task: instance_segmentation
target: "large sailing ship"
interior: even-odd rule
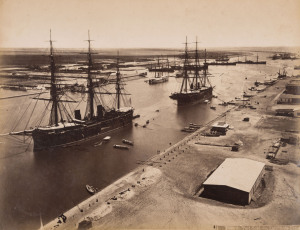
[[[34,143],[34,150],[39,150],[47,148],[69,145],[95,137],[109,131],[131,124],[133,117],[133,107],[121,107],[121,100],[125,98],[122,97],[129,94],[123,92],[123,84],[121,81],[121,75],[119,69],[119,55],[117,59],[117,66],[115,86],[115,92],[100,91],[102,84],[96,81],[93,75],[93,65],[91,49],[91,41],[88,33],[88,48],[87,57],[88,61],[87,76],[87,91],[85,92],[87,95],[85,116],[82,119],[80,110],[74,110],[74,116],[67,111],[65,104],[77,102],[72,100],[63,100],[64,91],[57,83],[55,72],[56,68],[52,42],[51,37],[51,30],[50,33],[50,56],[49,54],[51,78],[50,89],[50,98],[36,98],[34,99],[50,101],[48,105],[51,106],[49,124],[43,127],[39,126],[33,129],[31,133]],[[107,94],[116,96],[116,105],[114,108],[110,108],[102,103],[100,102],[104,100],[97,98],[102,94]]]
[[[195,62],[193,66],[194,71],[191,77],[188,70],[192,68],[190,68],[187,41],[186,39],[185,48],[185,58],[183,70],[183,78],[180,90],[179,92],[172,93],[170,96],[171,99],[177,100],[177,105],[183,105],[195,103],[199,103],[203,102],[212,98],[212,92],[213,88],[210,83],[207,76],[207,68],[202,68],[204,74],[200,75],[200,66],[198,49],[196,40],[195,58]],[[205,52],[205,59],[204,66],[206,66],[206,49]]]

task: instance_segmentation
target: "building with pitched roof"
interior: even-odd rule
[[[203,184],[205,197],[211,198],[217,200],[229,203],[244,205],[246,205],[250,203],[254,193],[256,189],[259,185],[262,179],[264,172],[265,164],[260,162],[244,158],[227,158],[207,179]]]

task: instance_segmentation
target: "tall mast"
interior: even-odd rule
[[[205,50],[205,59],[203,71],[204,76],[203,81],[203,85],[205,88],[207,77],[207,68],[205,68],[209,66],[206,65],[206,57],[207,53],[206,52],[206,48]]]
[[[170,66],[168,58],[168,55],[167,57],[167,76],[169,76]]]
[[[197,38],[196,36],[196,42],[195,57],[195,72],[196,86],[195,84],[194,88],[198,89],[199,71],[199,64],[200,66],[199,61],[198,50],[197,43],[198,45]]]
[[[176,63],[175,54],[174,56],[174,65],[176,69]]]
[[[58,126],[58,101],[56,84],[55,73],[55,69],[56,69],[54,60],[53,47],[53,42],[51,36],[51,28],[50,31],[50,41],[49,39],[50,45],[50,56],[49,54],[50,59],[50,63],[51,79],[50,97],[50,101],[52,101],[52,105],[50,117],[49,125],[53,125]]]
[[[117,110],[121,109],[120,108],[120,101],[121,91],[120,82],[121,78],[120,80],[121,75],[120,77],[119,64],[119,52],[118,50],[117,65],[116,81],[116,86],[115,90],[116,88],[117,100]]]
[[[182,83],[180,91],[181,94],[182,92],[183,88],[185,93],[186,92],[187,92],[188,76],[188,52],[187,43],[188,45],[187,41],[187,37],[186,36],[185,49],[185,54],[184,69],[184,74]]]
[[[88,96],[88,102],[89,104],[87,105],[88,119],[91,120],[94,116],[94,89],[91,73],[92,68],[93,64],[92,63],[91,49],[91,45],[90,34],[88,30],[88,41],[87,39],[88,45],[88,51],[87,55],[88,59],[88,74],[87,78]]]

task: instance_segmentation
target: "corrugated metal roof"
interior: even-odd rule
[[[248,159],[242,158],[227,158],[213,173],[203,184],[206,185],[219,185],[231,187],[240,190],[247,192],[250,192],[254,184],[262,170],[265,164],[260,162]]]

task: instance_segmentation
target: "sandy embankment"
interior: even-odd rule
[[[233,129],[229,130],[226,136],[216,137],[204,137],[199,134],[207,128],[205,127],[187,137],[164,152],[151,158],[146,165],[140,167],[125,176],[95,195],[65,213],[68,218],[66,223],[57,225],[57,219],[47,224],[46,229],[76,229],[82,220],[90,220],[94,229],[121,228],[185,228],[200,227],[210,229],[215,225],[263,225],[300,224],[300,185],[299,181],[300,173],[299,163],[300,161],[299,146],[288,145],[280,148],[277,157],[288,161],[288,164],[280,165],[271,163],[266,158],[266,154],[271,145],[283,135],[283,130],[288,126],[294,130],[299,128],[299,118],[276,117],[270,112],[271,106],[275,98],[284,89],[285,81],[281,81],[251,99],[251,104],[255,105],[258,109],[232,107],[226,116],[220,116],[219,120],[228,122]],[[266,188],[260,187],[255,195],[255,199],[247,206],[231,205],[197,196],[200,186],[209,174],[213,170],[227,157],[243,157],[263,162],[270,167],[265,174]],[[232,152],[230,147],[204,145],[200,143],[210,143],[228,145],[236,143],[241,143],[240,152]],[[250,117],[250,122],[241,121],[245,117]],[[287,132],[288,135],[295,135]]]

